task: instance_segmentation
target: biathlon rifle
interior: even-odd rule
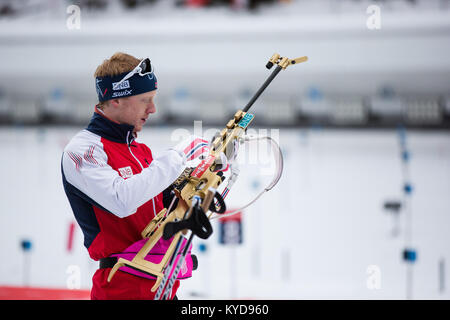
[[[269,60],[266,66],[269,70],[276,64],[275,69],[243,109],[237,111],[232,119],[227,123],[225,128],[213,139],[208,155],[194,168],[187,167],[172,185],[175,195],[179,200],[176,208],[172,210],[164,208],[151,221],[141,233],[142,237],[147,239],[145,244],[131,261],[120,257],[108,275],[108,283],[120,267],[127,266],[133,268],[156,277],[156,282],[150,291],[155,292],[160,285],[165,273],[167,278],[166,268],[173,265],[174,254],[176,255],[180,248],[182,234],[186,233],[187,229],[192,230],[191,239],[194,234],[203,239],[208,238],[212,232],[212,228],[209,222],[211,215],[207,218],[205,215],[209,208],[212,212],[222,213],[226,210],[223,199],[219,193],[215,191],[214,198],[217,202],[211,201],[211,190],[216,190],[224,179],[223,172],[215,170],[219,165],[221,153],[230,154],[229,149],[234,148],[234,142],[243,135],[255,116],[247,112],[280,71],[292,65],[307,61],[306,56],[294,59],[283,57],[276,53]],[[172,241],[159,264],[145,260],[145,257],[161,238],[168,240],[173,237]],[[205,201],[211,205],[205,210],[196,210],[197,214],[194,218],[190,213],[198,200]]]

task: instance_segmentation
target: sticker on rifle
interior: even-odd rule
[[[211,165],[214,161],[215,160],[215,156],[213,155],[208,155],[195,169],[191,174],[191,176],[196,178],[200,178],[203,174]]]
[[[183,276],[188,272],[188,268],[187,265],[186,260],[184,260],[182,265],[181,268],[180,273],[181,271],[181,276]]]
[[[244,129],[248,126],[253,119],[254,117],[254,115],[249,113],[246,113],[243,118],[239,121],[238,126],[239,126]]]

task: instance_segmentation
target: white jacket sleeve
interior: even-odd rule
[[[126,179],[122,178],[112,167],[107,164],[107,156],[101,147],[95,148],[92,157],[94,160],[86,161],[78,154],[66,147],[63,154],[62,165],[64,175],[68,183],[72,185],[80,191],[113,214],[121,218],[126,217],[136,212],[139,207],[160,193],[176,180],[183,171],[186,163],[186,158],[184,154],[174,149],[169,149],[153,160],[150,165],[139,173],[132,176]]]

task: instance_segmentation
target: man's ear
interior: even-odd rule
[[[112,100],[108,100],[109,105],[115,108],[117,108],[119,105],[119,99],[110,99]]]

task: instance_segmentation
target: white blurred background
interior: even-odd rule
[[[97,101],[93,76],[96,66],[118,51],[152,59],[159,84],[156,113],[139,137],[156,154],[172,144],[173,133],[180,128],[194,131],[194,120],[202,120],[203,130],[223,127],[234,112],[245,105],[270,73],[264,66],[274,52],[292,58],[308,55],[308,62],[283,70],[251,109],[256,117],[251,129],[277,138],[284,153],[285,170],[278,185],[242,214],[242,245],[219,244],[219,222],[213,221],[214,235],[206,241],[194,240],[194,250],[199,259],[199,268],[190,280],[184,280],[178,294],[181,299],[267,298],[271,299],[449,299],[450,242],[450,72],[450,0],[407,0],[364,1],[334,0],[249,1],[98,0],[80,1],[0,1],[0,130],[2,181],[0,185],[0,248],[3,258],[0,267],[0,297],[5,299],[12,288],[49,288],[88,291],[97,265],[89,258],[62,187],[60,163],[63,148],[73,135],[87,125]],[[270,157],[259,157],[260,164],[246,167],[226,202],[231,209],[243,205],[267,184]],[[406,260],[403,255],[406,248],[416,259]]]

